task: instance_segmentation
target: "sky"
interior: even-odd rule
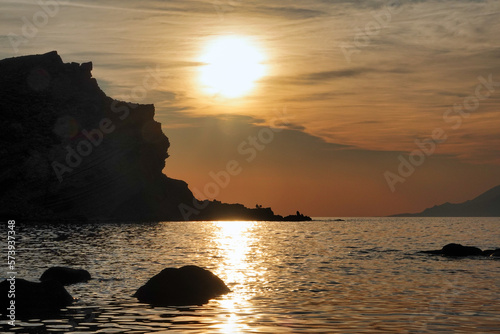
[[[0,58],[42,53],[57,50],[64,62],[93,62],[93,75],[107,95],[117,99],[155,105],[156,115],[171,143],[164,173],[170,177],[185,180],[198,198],[218,199],[224,202],[271,206],[278,215],[298,211],[313,216],[378,216],[418,211],[445,202],[462,202],[476,196],[500,183],[500,1],[458,0],[380,1],[376,0],[230,1],[222,0],[198,1],[66,0],[14,1],[0,0]],[[263,56],[259,63],[266,69],[244,96],[232,97],[206,91],[199,75],[206,66],[207,49],[223,35],[245,40]],[[154,75],[158,84],[150,85],[144,79]],[[232,75],[241,76],[237,67]]]

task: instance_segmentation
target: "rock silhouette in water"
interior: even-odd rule
[[[206,200],[200,203],[204,208],[199,214],[191,216],[193,220],[247,220],[270,221],[311,221],[310,217],[301,214],[300,216],[291,215],[283,218],[281,215],[276,215],[271,208],[258,205],[254,208],[248,208],[241,204],[229,204],[216,200],[210,201]]]
[[[500,258],[500,248],[496,248],[498,249],[487,250],[483,251],[483,255],[492,257],[493,258]]]
[[[134,295],[139,301],[157,306],[172,306],[195,305],[201,305],[206,303],[211,299],[230,292],[229,288],[225,285],[223,281],[211,272],[198,266],[191,265],[178,268],[167,268],[151,278],[144,286],[140,287]]]
[[[297,211],[295,215],[289,215],[284,217],[283,220],[286,221],[309,221],[313,220],[309,217],[304,215],[298,211]]]
[[[15,298],[9,298],[8,294],[11,289],[11,281],[5,280],[0,283],[0,313],[9,315],[7,308],[10,306],[11,300],[15,300],[15,311],[16,317],[34,317],[52,314],[64,307],[69,305],[73,302],[73,298],[65,289],[62,284],[56,281],[47,281],[39,283],[17,278],[15,281]]]
[[[464,246],[460,244],[452,243],[445,245],[442,249],[438,250],[420,251],[422,253],[447,256],[452,257],[456,257],[479,256],[492,256],[495,252],[499,252],[500,249],[492,250],[487,250],[483,251],[479,248],[471,246]]]
[[[62,267],[51,267],[44,272],[40,277],[40,281],[45,281],[54,280],[59,282],[64,285],[68,285],[77,283],[81,282],[85,282],[91,279],[91,275],[87,270],[81,269],[77,269]]]

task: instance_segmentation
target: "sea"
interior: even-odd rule
[[[487,249],[500,247],[500,218],[345,218],[338,222],[335,218],[317,218],[310,222],[274,222],[230,221],[133,223],[41,224],[25,225],[17,221],[17,277],[36,281],[48,267],[63,266],[87,269],[93,277],[90,281],[69,286],[67,290],[75,299],[75,303],[48,319],[17,319],[14,328],[4,320],[0,322],[1,332],[28,333],[297,333],[305,332],[328,333],[500,333],[500,260],[486,257],[452,258],[418,253],[422,250],[438,249],[451,242]],[[180,267],[186,265],[197,265],[208,269],[220,277],[232,291],[201,306],[175,307],[155,307],[140,303],[131,295],[149,279],[166,267]],[[3,260],[2,281],[6,276],[6,241],[2,239]]]

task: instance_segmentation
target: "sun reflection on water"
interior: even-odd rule
[[[227,282],[232,283],[237,282],[241,284],[245,281],[245,273],[248,268],[247,254],[249,250],[249,235],[248,231],[253,222],[243,221],[221,221],[215,223],[218,229],[215,241],[218,245],[220,258],[223,259],[221,271],[225,273]]]
[[[219,251],[218,255],[222,261],[217,271],[219,275],[229,286],[232,292],[217,301],[222,309],[222,313],[226,315],[222,323],[217,325],[219,331],[223,333],[237,333],[242,332],[248,329],[248,325],[241,322],[240,314],[246,313],[250,311],[251,305],[249,299],[253,296],[247,285],[250,277],[254,277],[257,273],[252,269],[251,244],[253,240],[252,229],[257,222],[245,221],[219,221],[214,223],[217,230],[214,242],[217,244]]]

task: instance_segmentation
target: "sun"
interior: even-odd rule
[[[200,69],[200,80],[203,90],[207,93],[213,95],[218,95],[228,98],[233,98],[240,97],[251,91],[255,84],[255,82],[265,74],[264,56],[257,46],[252,43],[249,38],[238,36],[222,36],[210,42],[199,60],[204,64]]]

